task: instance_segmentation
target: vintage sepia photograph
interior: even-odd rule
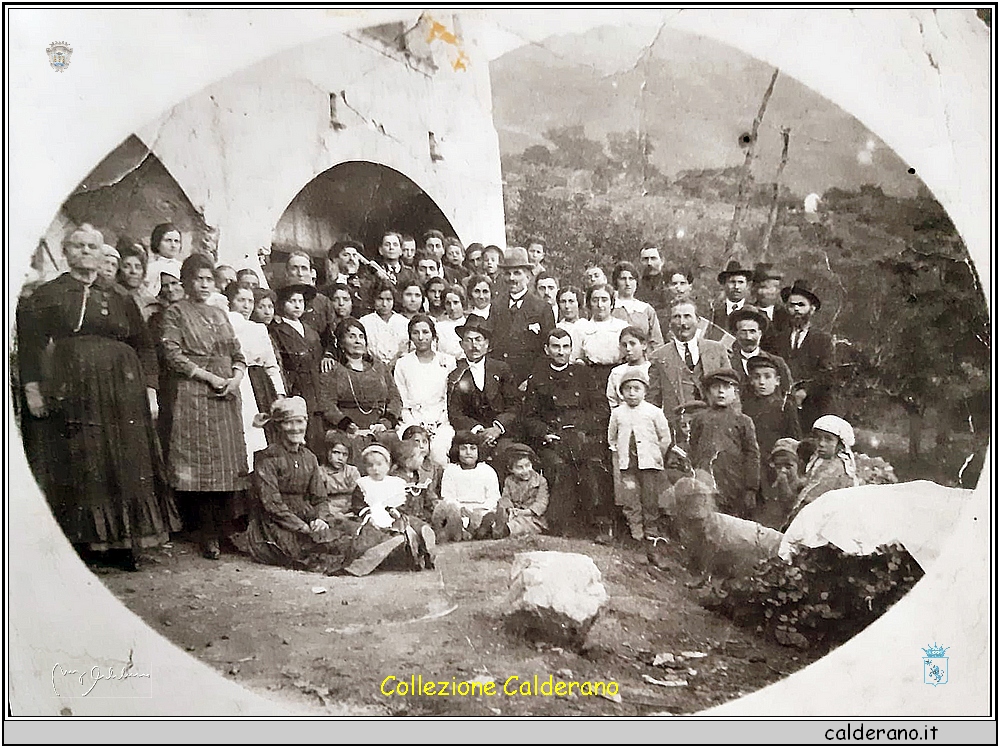
[[[12,58],[34,67],[11,75],[8,92],[35,103],[10,115],[7,270],[8,438],[8,716],[632,717],[884,715],[916,731],[932,716],[989,717],[995,676],[992,317],[993,9],[774,10],[150,9],[8,9]],[[19,151],[16,135],[78,106],[105,70],[135,64],[117,105],[104,90],[91,101],[97,115],[52,131],[79,145],[75,161]],[[872,60],[883,38],[885,63],[861,76],[848,59]],[[151,27],[163,38],[135,57]],[[184,65],[158,58],[171,44]],[[905,643],[899,658],[880,642]]]

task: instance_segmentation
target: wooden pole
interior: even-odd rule
[[[770,210],[764,234],[762,238],[759,254],[759,261],[764,262],[768,261],[768,253],[771,236],[777,220],[781,177],[788,160],[788,155],[790,132],[790,128],[782,127],[781,132],[783,143],[781,158],[775,176]]]
[[[738,184],[738,188],[733,217],[725,246],[725,256],[723,262],[727,263],[732,257],[733,251],[736,244],[744,214],[749,204],[749,183],[751,179],[751,166],[755,153],[759,128],[780,71],[776,68],[773,73],[769,84],[764,94],[756,116],[753,121],[748,145]]]

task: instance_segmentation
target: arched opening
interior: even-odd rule
[[[273,261],[283,262],[288,252],[299,249],[318,257],[324,256],[335,241],[349,238],[362,242],[369,256],[374,256],[382,231],[391,228],[418,238],[424,231],[434,228],[455,236],[454,229],[437,204],[409,177],[389,167],[368,161],[351,161],[339,164],[320,174],[302,188],[285,210],[274,231],[272,245]]]
[[[173,222],[182,232],[185,254],[195,247],[201,247],[213,234],[182,188],[155,154],[136,135],[131,135],[98,164],[65,201],[45,238],[40,243],[33,263],[44,279],[63,271],[60,243],[67,226],[88,222],[102,232],[106,243],[114,245],[123,235],[147,245],[152,228],[159,223]]]

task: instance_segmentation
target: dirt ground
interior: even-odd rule
[[[215,562],[201,558],[194,544],[178,540],[145,556],[143,570],[131,573],[100,567],[94,568],[108,588],[157,631],[232,680],[302,713],[341,715],[626,716],[693,713],[758,689],[808,664],[816,656],[772,644],[697,605],[689,574],[678,565],[665,572],[647,564],[645,555],[633,549],[553,536],[453,544],[441,547],[436,570],[420,572],[376,572],[366,578],[332,577],[259,565],[242,555],[227,554]],[[513,554],[527,550],[557,550],[588,554],[600,568],[611,599],[579,652],[525,639],[505,629],[503,614]],[[382,695],[379,684],[390,674],[407,681],[412,673],[428,681],[495,678],[498,696],[406,697]],[[621,703],[596,696],[504,696],[501,689],[509,676],[529,681],[533,677],[618,682]],[[658,653],[675,654],[673,666],[652,666]],[[644,681],[644,675],[665,682],[688,684],[665,686]]]

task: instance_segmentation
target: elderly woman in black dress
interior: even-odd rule
[[[253,496],[247,533],[250,555],[260,563],[332,574],[341,569],[347,560],[358,525],[332,510],[328,501],[327,486],[316,457],[305,445],[308,414],[306,403],[300,396],[275,400],[268,414],[260,414],[254,422],[260,427],[271,423],[279,435],[276,441],[254,455]]]
[[[25,416],[26,449],[42,447],[46,454],[29,456],[56,517],[70,541],[83,550],[116,551],[124,568],[135,568],[137,550],[167,541],[169,532],[181,529],[176,510],[164,483],[153,424],[157,406],[155,386],[157,371],[154,349],[134,300],[96,277],[102,257],[103,236],[86,223],[67,236],[63,247],[70,271],[36,289],[18,311],[20,372],[28,412]],[[41,432],[43,439],[28,438]],[[51,360],[45,351],[51,345]]]
[[[180,271],[187,297],[173,303],[164,311],[161,338],[164,359],[176,387],[168,462],[168,481],[179,493],[178,498],[197,508],[200,519],[203,556],[212,559],[219,558],[221,538],[232,510],[233,493],[249,488],[249,476],[241,416],[240,385],[246,373],[246,362],[226,311],[207,303],[215,291],[214,264],[208,255],[193,253],[184,262]]]
[[[353,455],[360,455],[364,448],[375,441],[386,444],[395,443],[393,431],[401,416],[402,404],[398,389],[388,368],[369,354],[365,327],[355,318],[348,318],[337,325],[335,332],[340,358],[332,370],[319,375],[319,401],[326,428],[338,429],[351,437]]]

